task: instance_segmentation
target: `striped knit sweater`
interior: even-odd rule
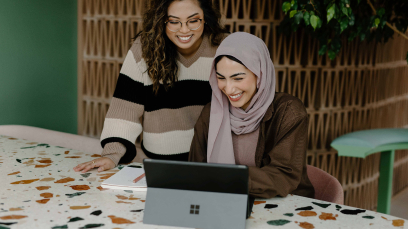
[[[211,99],[211,89],[208,81],[212,63],[217,48],[211,45],[208,37],[204,36],[201,44],[195,55],[187,59],[178,53],[177,63],[179,67],[178,74],[178,81],[167,92],[161,84],[158,95],[154,95],[152,81],[146,72],[147,66],[142,56],[142,50],[139,38],[134,42],[123,63],[112,100],[106,116],[101,137],[101,142],[103,149],[102,156],[111,158],[116,164],[130,162],[136,155],[135,140],[143,130],[142,149],[147,157],[158,159],[181,160],[187,160],[194,131],[194,126],[203,108]]]

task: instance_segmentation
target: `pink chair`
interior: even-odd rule
[[[315,199],[321,200],[338,204],[344,204],[344,196],[343,189],[340,183],[337,179],[326,172],[316,167],[307,164],[307,173],[310,180],[315,190]]]

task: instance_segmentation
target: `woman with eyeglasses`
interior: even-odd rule
[[[148,8],[144,15],[143,30],[138,34],[123,63],[112,100],[106,116],[101,137],[101,143],[103,148],[102,157],[97,159],[79,164],[73,170],[84,172],[97,167],[99,172],[113,168],[119,164],[131,162],[136,156],[135,140],[143,132],[142,150],[147,157],[157,159],[180,160],[188,160],[188,154],[194,131],[194,126],[203,108],[211,99],[211,88],[208,82],[212,62],[217,48],[226,35],[225,30],[219,25],[220,13],[214,8],[211,0],[155,0],[149,2]]]

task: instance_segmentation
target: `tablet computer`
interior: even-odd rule
[[[245,228],[245,221],[247,217],[248,195],[248,166],[240,165],[214,164],[210,163],[172,161],[148,159],[144,159],[144,167],[146,175],[146,180],[148,188],[143,223],[149,224],[202,228]]]

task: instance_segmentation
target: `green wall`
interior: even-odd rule
[[[0,0],[0,125],[10,124],[27,125],[72,133],[76,133],[77,129],[77,0]]]

